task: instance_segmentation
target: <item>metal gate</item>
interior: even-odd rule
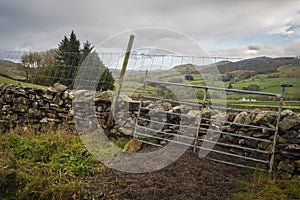
[[[273,169],[280,116],[282,109],[285,87],[292,86],[288,84],[282,84],[282,93],[280,94],[259,92],[255,91],[228,89],[188,84],[175,83],[150,80],[146,71],[142,92],[140,96],[140,105],[134,131],[134,137],[138,140],[146,144],[162,148],[170,142],[175,143],[193,148],[194,152],[199,151],[199,157],[213,161],[236,166],[258,170],[272,172]],[[261,95],[275,98],[278,103],[278,113],[272,116],[274,119],[273,126],[257,125],[249,123],[245,123],[245,120],[233,121],[229,118],[232,113],[238,113],[237,115],[252,117],[257,115],[264,116],[271,113],[255,110],[242,109],[221,105],[212,105],[208,101],[209,95],[211,91],[223,91],[231,93],[235,93],[257,95]],[[145,92],[149,85],[153,86],[187,88],[197,89],[203,91],[203,97],[201,101],[197,103],[189,101],[179,100],[175,98],[167,98],[150,94]],[[147,106],[146,102],[148,99],[152,102],[159,101],[161,105],[167,102],[178,108],[178,112],[175,110],[169,111],[161,108],[164,106]],[[208,116],[205,110],[214,111],[215,108],[219,110],[219,117]],[[185,138],[184,142],[173,139],[176,138]],[[154,117],[149,116],[151,112],[156,114]],[[244,133],[246,129],[253,134]],[[163,115],[167,120],[160,120]],[[206,152],[204,157],[200,152]],[[177,120],[168,120],[169,118]]]

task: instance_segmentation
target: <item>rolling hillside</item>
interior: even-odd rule
[[[300,59],[296,59],[293,57],[282,57],[278,58],[260,57],[255,58],[247,59],[235,62],[222,62],[216,63],[216,65],[221,74],[239,73],[239,70],[243,70],[240,72],[245,72],[249,71],[253,74],[254,71],[257,74],[266,74],[277,73],[282,78],[287,71],[294,70],[300,70]],[[183,71],[189,74],[206,73],[210,73],[210,65],[204,66],[194,66],[191,64],[187,64],[189,65],[184,65],[176,66],[172,69],[180,70],[178,71]],[[300,73],[289,73],[289,75],[298,76],[300,77]],[[285,73],[283,75],[277,72],[283,71],[284,69]]]
[[[21,65],[22,64],[16,63],[9,61],[3,60],[5,61],[0,61],[0,75],[6,77],[16,80],[23,81],[27,80],[26,79],[26,73],[24,69]]]

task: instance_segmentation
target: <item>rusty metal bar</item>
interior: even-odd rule
[[[285,88],[288,87],[292,87],[293,85],[285,83],[284,83],[280,86],[282,87],[282,91],[279,104],[277,120],[276,123],[276,127],[274,135],[272,151],[272,155],[270,160],[270,164],[269,171],[271,173],[273,169],[275,155],[276,147],[276,143],[278,135],[279,129],[280,116],[281,114],[283,104]]]

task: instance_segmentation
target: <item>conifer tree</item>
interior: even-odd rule
[[[93,51],[94,48],[88,40],[83,45],[82,49],[80,49],[80,42],[77,38],[76,34],[72,31],[69,37],[65,36],[63,40],[59,44],[58,48],[56,52],[56,60],[52,75],[53,77],[53,82],[59,82],[67,86],[72,90],[73,83],[78,71],[79,67],[83,67],[85,71],[80,71],[80,75],[82,80],[84,84],[81,88],[87,88],[99,90],[103,91],[106,90],[110,90],[114,88],[114,80],[112,75],[108,68],[106,67],[100,59],[96,51]],[[100,78],[99,83],[96,84],[94,78]],[[101,74],[102,76],[96,77]]]

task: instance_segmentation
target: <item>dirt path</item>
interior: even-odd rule
[[[90,183],[89,190],[99,199],[119,199],[160,200],[167,200],[171,199],[178,200],[187,199],[192,200],[196,199],[207,200],[223,199],[224,200],[229,197],[234,190],[233,180],[243,177],[246,173],[245,170],[235,167],[209,161],[205,159],[198,159],[197,154],[192,153],[192,150],[188,150],[177,161],[162,169],[151,173],[137,174],[124,173],[113,170],[109,170],[86,178]]]

